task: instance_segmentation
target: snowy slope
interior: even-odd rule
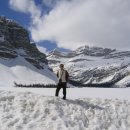
[[[48,84],[55,83],[56,79],[56,76],[49,70],[47,65],[44,65],[44,69],[38,70],[40,69],[38,69],[34,66],[25,60],[23,57],[20,56],[14,59],[0,59],[0,71],[1,69],[0,76],[0,86],[13,86],[14,84],[14,82],[25,84],[30,84],[37,83]]]
[[[129,130],[130,128],[130,102],[126,101],[102,99],[88,99],[88,98],[72,100],[67,100],[65,101],[59,98],[53,97],[47,97],[35,94],[24,92],[19,93],[13,92],[4,91],[0,91],[0,130]]]

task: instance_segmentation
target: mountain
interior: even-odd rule
[[[48,66],[48,62],[46,58],[46,55],[40,52],[37,48],[35,43],[30,43],[29,35],[27,30],[21,26],[21,25],[14,21],[6,18],[2,16],[0,16],[0,68],[1,72],[0,81],[2,81],[0,84],[2,85],[6,84],[7,85],[11,85],[14,83],[12,82],[29,83],[43,83],[47,84],[50,83],[54,83],[56,79],[56,77]]]
[[[67,52],[62,52],[57,49],[55,49],[49,53],[47,57],[49,64],[50,67],[55,70],[56,72],[60,63],[66,64],[65,65],[65,67],[68,71],[70,75],[70,81],[73,85],[82,86],[104,87],[126,87],[130,86],[130,51],[121,51],[114,49],[98,47],[80,46],[82,47],[80,47],[73,51]]]
[[[0,66],[1,74],[0,79],[1,81],[0,86],[8,85],[12,86],[15,82],[28,84],[33,83],[38,83],[49,84],[54,83],[57,79],[55,75],[52,71],[52,69],[57,70],[60,63],[64,64],[70,75],[70,84],[77,86],[83,86],[104,87],[126,87],[130,86],[130,51],[121,51],[114,49],[107,48],[97,47],[82,46],[73,51],[67,52],[62,52],[57,49],[55,49],[48,54],[47,56],[38,50],[35,43],[31,43],[29,37],[28,31],[15,21],[6,18],[0,15]]]

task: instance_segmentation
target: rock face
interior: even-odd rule
[[[48,64],[47,60],[46,59],[46,55],[40,52],[39,51],[36,46],[35,43],[31,44],[30,42],[29,35],[26,29],[25,29],[20,25],[14,21],[12,20],[6,19],[5,17],[1,16],[0,17],[0,57],[5,59],[6,58],[15,58],[19,56],[20,56],[24,57],[27,61],[34,65],[35,67],[39,69],[43,69],[44,68],[44,64]]]
[[[50,52],[47,57],[49,64],[50,67],[55,71],[57,70],[60,63],[66,64],[65,65],[66,69],[69,71],[70,77],[70,82],[75,85],[81,86],[81,85],[97,87],[126,87],[130,86],[130,51],[120,51],[113,49],[97,47],[82,46],[73,51],[65,53],[61,52],[60,51],[56,49]]]

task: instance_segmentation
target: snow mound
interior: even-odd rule
[[[63,100],[59,98],[55,97],[47,97],[40,95],[28,92],[18,92],[20,93],[5,91],[0,91],[0,130],[129,130],[130,128],[130,102],[123,100],[125,101],[102,99],[85,99],[67,100]]]

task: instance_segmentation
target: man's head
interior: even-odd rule
[[[64,69],[64,64],[60,64],[59,68],[60,66],[60,69]]]

